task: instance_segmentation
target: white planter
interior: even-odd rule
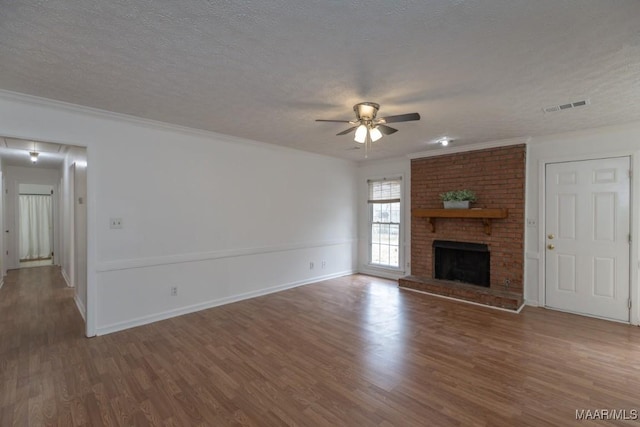
[[[470,202],[468,201],[443,201],[444,207],[446,209],[469,209]]]

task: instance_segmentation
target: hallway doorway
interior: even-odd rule
[[[27,140],[0,136],[0,167],[3,184],[0,211],[4,238],[0,239],[3,279],[7,278],[7,270],[33,270],[57,268],[73,298],[77,309],[83,318],[87,319],[87,252],[86,237],[86,207],[86,189],[81,194],[77,186],[86,175],[87,161],[87,148],[48,142]],[[78,202],[84,210],[79,212],[75,202],[77,195],[81,196]],[[82,220],[83,224],[75,224],[78,219]]]
[[[19,256],[20,268],[25,268],[52,265],[55,245],[54,238],[54,223],[53,216],[54,203],[53,198],[54,190],[52,185],[24,184],[19,184],[18,206],[19,238]]]

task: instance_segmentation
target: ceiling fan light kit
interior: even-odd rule
[[[369,102],[362,102],[354,105],[353,109],[356,115],[356,120],[328,120],[318,119],[315,121],[346,123],[356,125],[337,134],[338,136],[347,134],[355,131],[354,141],[366,145],[365,157],[367,157],[368,149],[371,143],[380,140],[385,135],[390,135],[398,131],[396,129],[386,125],[388,123],[392,123],[419,120],[421,116],[417,113],[411,113],[380,118],[375,118],[380,107],[378,103]]]
[[[373,142],[375,142],[381,138],[383,136],[381,132],[378,128],[379,127],[374,127],[369,130],[370,137]]]
[[[365,143],[367,134],[368,133],[368,129],[366,125],[362,124],[363,125],[358,126],[356,130],[354,140],[359,143]]]

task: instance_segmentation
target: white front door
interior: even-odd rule
[[[630,157],[614,158],[546,164],[545,261],[545,305],[551,308],[621,321],[629,322],[630,275],[629,271],[630,253],[629,239],[630,225]]]

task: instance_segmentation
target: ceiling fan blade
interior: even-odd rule
[[[328,122],[345,123],[350,123],[350,121],[348,120],[329,120],[321,119],[317,119],[314,121],[321,122]]]
[[[419,113],[409,113],[405,114],[397,115],[381,118],[381,120],[384,120],[384,123],[389,123],[404,122],[409,121],[420,120],[420,116]]]
[[[349,133],[354,131],[359,126],[355,126],[355,127],[350,128],[337,134],[337,136],[345,135]]]
[[[390,135],[398,131],[397,129],[381,124],[380,123],[377,127],[382,133],[386,135]]]

